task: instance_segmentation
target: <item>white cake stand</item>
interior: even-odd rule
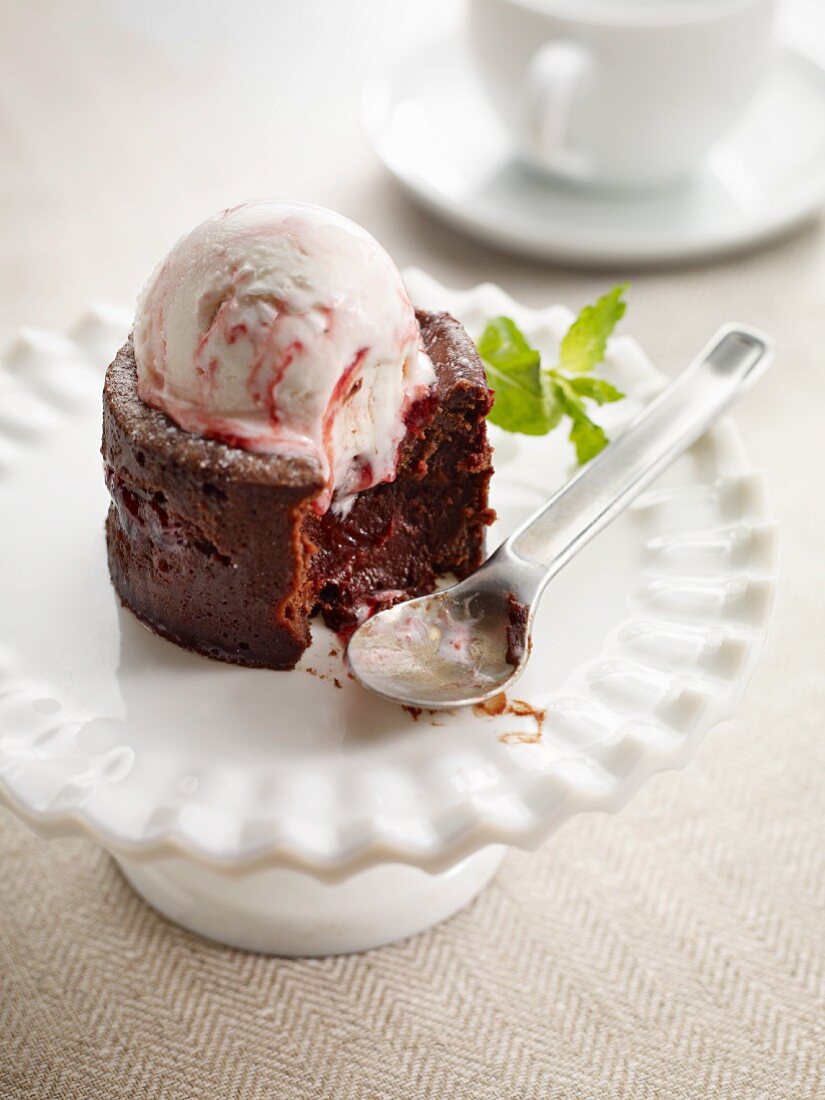
[[[99,452],[101,375],[130,324],[123,312],[99,308],[86,315],[67,338],[25,330],[0,365],[0,523],[4,582],[0,591],[0,799],[44,835],[89,835],[113,855],[136,890],[166,916],[202,934],[239,947],[293,956],[361,951],[415,933],[466,905],[495,873],[507,845],[534,848],[571,815],[586,809],[617,810],[650,774],[685,763],[708,728],[732,714],[766,638],[775,584],[775,540],[760,477],[751,470],[732,422],[723,422],[554,582],[536,622],[534,660],[513,694],[546,715],[476,715],[471,710],[417,715],[371,697],[348,678],[337,638],[316,624],[314,644],[295,672],[280,673],[234,668],[191,655],[154,636],[120,608],[108,580],[102,528],[107,505]],[[561,432],[540,440],[497,435],[494,501],[500,516],[491,545],[536,507],[572,470],[570,448]],[[416,303],[451,310],[475,334],[491,314],[508,312],[550,357],[571,317],[563,308],[529,311],[489,284],[464,293],[448,291],[419,272],[406,274]],[[623,336],[611,341],[605,372],[630,396],[602,411],[608,433],[617,432],[663,382],[635,343]]]

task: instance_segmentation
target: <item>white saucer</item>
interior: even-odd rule
[[[367,134],[387,168],[416,200],[458,227],[493,244],[536,257],[581,263],[638,264],[700,258],[728,252],[768,239],[814,212],[825,199],[825,71],[812,61],[791,50],[784,50],[776,69],[733,133],[713,149],[695,181],[685,188],[637,196],[595,192],[548,180],[515,159],[509,138],[486,101],[460,38],[451,36],[421,47],[389,75],[374,77],[364,94],[363,117]]]
[[[108,578],[103,523],[108,503],[99,454],[102,370],[128,330],[128,316],[96,311],[66,336],[27,331],[0,364],[0,523],[4,584],[0,586],[0,799],[43,833],[89,835],[117,858],[136,889],[158,909],[192,929],[239,946],[294,955],[360,950],[418,931],[466,903],[493,874],[506,844],[533,848],[576,811],[619,809],[650,774],[685,762],[710,726],[731,716],[766,638],[774,589],[774,536],[760,479],[748,462],[732,421],[722,422],[555,580],[536,620],[533,658],[514,695],[547,713],[540,732],[530,714],[476,715],[470,710],[416,715],[371,696],[348,678],[337,638],[316,622],[313,645],[294,672],[278,673],[223,665],[183,651],[151,633],[120,608]],[[493,432],[497,455],[492,499],[500,515],[490,545],[514,528],[572,472],[572,451],[562,432],[538,439]],[[475,335],[489,316],[506,311],[551,358],[571,319],[566,308],[528,309],[489,283],[465,292],[450,291],[417,271],[406,275],[412,298],[424,307],[450,309]],[[629,397],[598,411],[609,434],[617,434],[664,381],[632,339],[619,335],[609,345],[605,371]]]

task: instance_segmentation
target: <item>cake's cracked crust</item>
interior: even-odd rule
[[[108,369],[104,391],[103,447],[106,477],[112,500],[106,525],[110,574],[123,603],[156,632],[186,648],[216,658],[245,665],[284,669],[293,667],[310,641],[309,619],[318,609],[333,629],[348,631],[369,611],[431,590],[439,573],[469,574],[483,560],[484,530],[493,517],[486,500],[492,468],[485,421],[492,399],[474,346],[460,325],[446,314],[418,312],[423,341],[438,375],[432,392],[410,408],[395,481],[360,492],[347,515],[316,515],[311,505],[324,483],[318,463],[308,456],[259,455],[187,433],[139,399],[131,338]]]

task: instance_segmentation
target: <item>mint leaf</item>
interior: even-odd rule
[[[572,422],[569,439],[574,444],[578,463],[582,466],[607,446],[609,440],[601,427],[593,422],[587,415],[582,399],[576,394],[574,384],[580,379],[567,379],[557,371],[551,371],[552,383],[556,399]]]
[[[480,356],[489,363],[505,367],[514,364],[522,365],[540,362],[540,353],[530,345],[513,320],[505,316],[496,316],[489,321],[477,345]]]
[[[602,428],[584,415],[575,420],[569,434],[570,441],[574,444],[579,465],[584,465],[604,449],[608,444],[609,440]]]
[[[560,347],[558,368],[570,373],[582,373],[592,371],[604,358],[607,340],[618,322],[625,313],[626,304],[622,298],[628,284],[621,284],[597,300],[594,304],[583,308],[563,339]]]
[[[600,405],[615,402],[624,398],[625,394],[620,391],[605,379],[580,375],[569,379],[569,384],[577,396],[588,398]]]
[[[484,361],[489,383],[495,394],[494,404],[489,416],[491,422],[508,431],[531,435],[544,435],[557,423],[561,413],[555,414],[548,399],[547,386],[542,374],[539,351],[531,347],[511,318],[500,316],[489,321],[477,345],[481,357]]]

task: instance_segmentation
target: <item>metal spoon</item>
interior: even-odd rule
[[[628,429],[576,475],[515,533],[510,536],[474,574],[448,589],[398,605],[376,615],[358,628],[349,642],[348,661],[358,682],[384,698],[423,708],[445,708],[479,703],[507,689],[523,671],[530,656],[530,629],[536,606],[549,581],[677,457],[693,444],[770,364],[773,352],[766,336],[738,324],[722,328],[696,360],[635,419]]]

